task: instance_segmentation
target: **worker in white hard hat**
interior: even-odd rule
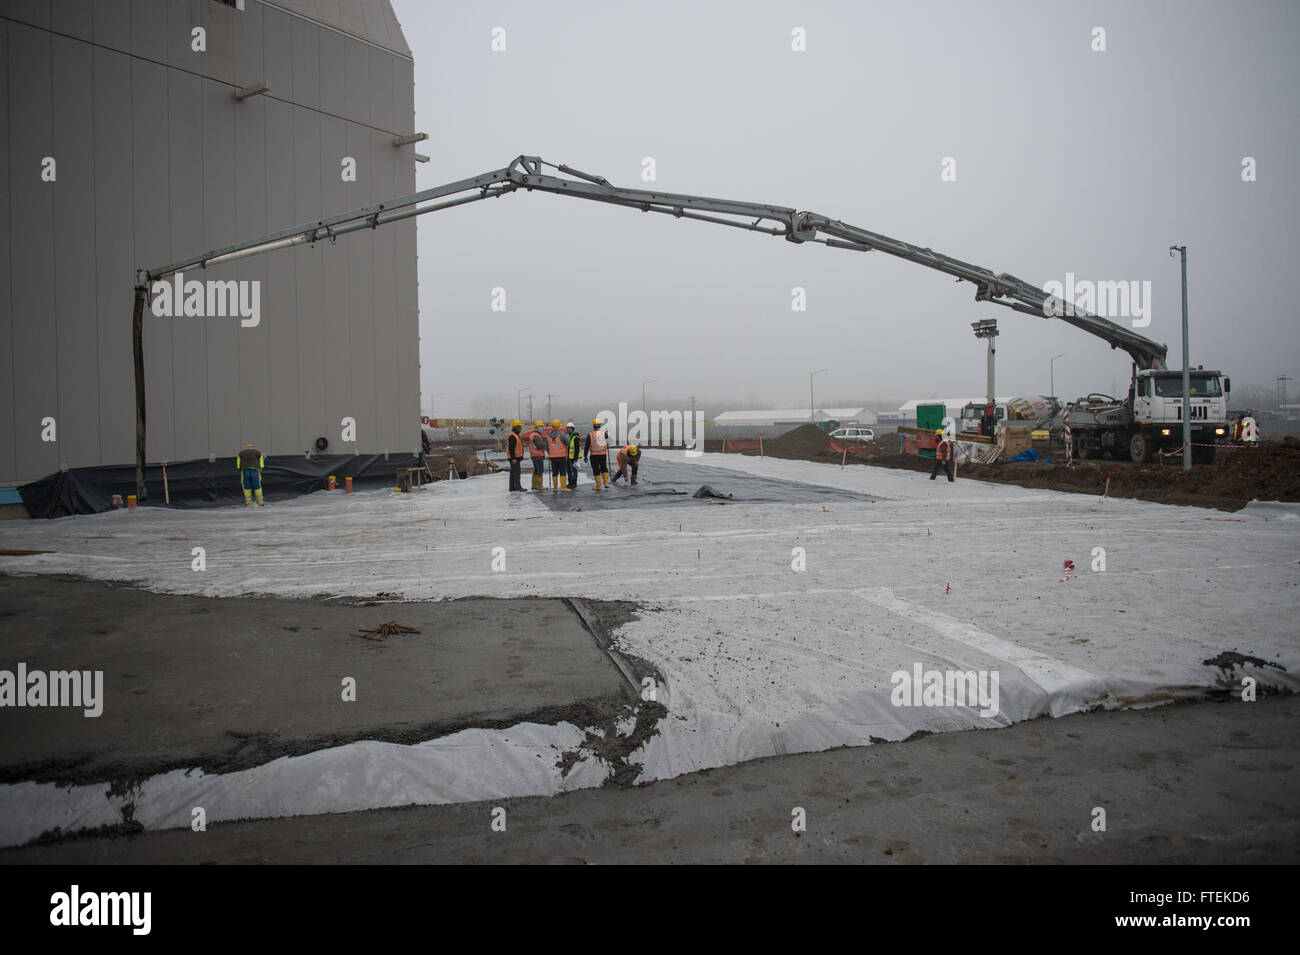
[[[934,430],[935,448],[935,462],[930,479],[934,481],[941,469],[945,471],[948,481],[952,483],[955,479],[954,474],[953,450],[952,443],[946,435],[943,428]]]
[[[595,484],[597,490],[608,487],[609,479],[608,456],[608,439],[603,429],[599,419],[592,419],[592,429],[586,437],[584,444],[584,460],[589,460]]]
[[[566,443],[568,466],[569,486],[570,490],[576,489],[578,476],[578,463],[582,456],[581,449],[581,436],[577,433],[574,421],[569,421],[566,425]]]

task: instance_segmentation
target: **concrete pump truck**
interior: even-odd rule
[[[1061,299],[1025,281],[812,212],[773,205],[618,187],[602,177],[521,154],[506,167],[200,254],[160,268],[138,270],[134,326],[136,361],[137,430],[137,484],[143,494],[144,440],[144,376],[140,324],[149,284],[189,268],[210,266],[277,249],[318,242],[419,215],[521,191],[538,191],[727,226],[780,237],[792,243],[814,242],[841,249],[889,254],[975,284],[975,300],[993,302],[1036,317],[1060,319],[1129,353],[1134,364],[1128,396],[1123,398],[1093,393],[1068,407],[1073,441],[1081,456],[1108,453],[1147,462],[1158,450],[1181,447],[1181,373],[1165,368],[1166,347]],[[1203,462],[1213,460],[1214,445],[1222,443],[1227,431],[1225,396],[1230,384],[1219,371],[1192,370],[1190,396],[1194,458]]]

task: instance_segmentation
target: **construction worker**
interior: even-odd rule
[[[935,463],[929,480],[934,480],[942,467],[946,473],[949,482],[955,481],[952,443],[946,436],[943,429],[936,429],[934,433],[936,441],[936,454]]]
[[[509,492],[523,491],[521,481],[521,467],[525,451],[525,447],[521,433],[522,429],[522,422],[517,419],[512,422],[511,430],[508,435],[507,454],[509,465]]]
[[[264,458],[260,451],[251,444],[247,444],[236,458],[237,469],[241,476],[241,482],[246,506],[253,506],[255,493],[257,506],[264,506],[263,493],[261,483],[261,471],[264,466]]]
[[[553,419],[550,427],[546,434],[548,455],[551,463],[551,485],[553,492],[559,490],[569,490],[568,483],[568,448],[567,435],[558,419]]]
[[[637,480],[639,461],[641,453],[638,447],[634,445],[628,445],[618,452],[616,459],[618,469],[613,478],[611,483],[615,483],[621,478],[627,476],[627,470],[630,464],[630,484],[635,485]]]
[[[578,462],[581,457],[581,436],[577,433],[575,423],[570,420],[566,425],[566,439],[569,485],[570,490],[576,489],[578,476]]]
[[[536,420],[532,429],[524,433],[523,437],[531,458],[533,469],[531,489],[537,491],[543,490],[544,472],[547,450],[544,421]]]
[[[595,484],[597,490],[608,486],[609,479],[608,458],[608,440],[599,420],[595,418],[592,422],[592,429],[587,436],[584,443],[584,461],[589,459]]]

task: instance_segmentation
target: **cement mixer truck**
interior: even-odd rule
[[[1050,422],[1062,412],[1062,404],[1057,398],[1043,395],[1018,395],[1007,398],[998,398],[995,402],[996,428],[1007,426],[1021,426],[1037,429],[1048,428]],[[982,400],[965,404],[961,416],[961,433],[978,433],[987,405]]]

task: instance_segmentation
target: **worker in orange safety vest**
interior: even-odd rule
[[[936,429],[934,433],[937,442],[935,450],[936,451],[935,464],[929,479],[934,481],[941,468],[945,470],[949,483],[955,480],[954,473],[953,450],[951,441],[945,435],[943,429]]]
[[[562,490],[569,490],[568,479],[568,433],[561,425],[559,418],[551,421],[551,427],[546,433],[548,456],[551,462],[551,487],[553,491]]]
[[[523,440],[529,452],[533,469],[531,489],[537,491],[543,490],[544,471],[547,454],[547,445],[544,434],[544,421],[536,420],[531,428],[523,434]]]
[[[592,429],[586,437],[584,444],[584,459],[589,460],[596,489],[608,487],[609,479],[608,456],[608,440],[599,419],[592,419]]]
[[[630,464],[630,484],[635,485],[637,480],[639,461],[641,453],[638,447],[634,445],[628,445],[618,452],[616,459],[618,469],[613,478],[611,483],[615,483],[621,478],[627,476],[627,471]]]

